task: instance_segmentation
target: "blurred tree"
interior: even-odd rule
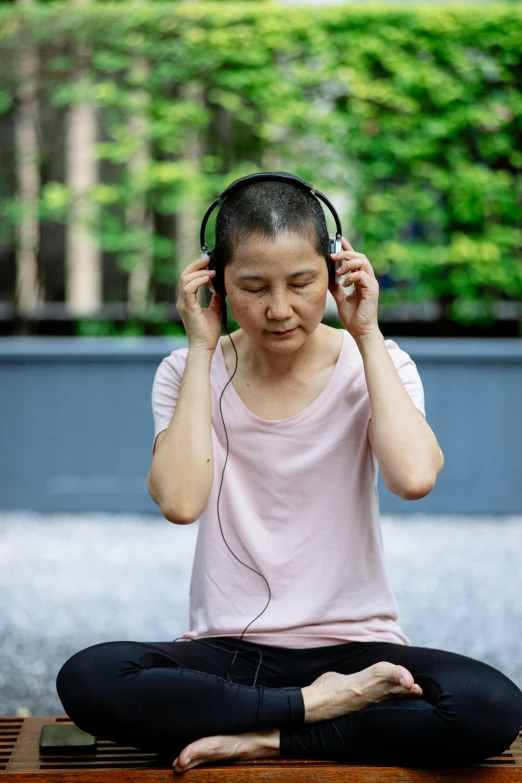
[[[14,120],[16,184],[21,216],[16,228],[15,262],[16,266],[15,297],[15,307],[24,316],[35,308],[43,299],[43,292],[38,271],[37,257],[39,246],[39,227],[38,208],[40,193],[39,148],[37,127],[39,111],[37,95],[37,82],[38,60],[34,44],[29,42],[21,45],[19,65],[20,71],[20,81],[16,92],[17,104]],[[32,0],[17,0],[17,4],[21,6],[31,5]]]
[[[131,252],[120,261],[120,267],[124,262],[128,271],[127,299],[131,316],[137,316],[145,314],[148,305],[154,304],[151,295],[151,283],[153,260],[153,230],[152,211],[148,210],[146,194],[147,188],[146,174],[151,161],[148,121],[150,95],[147,89],[140,85],[147,83],[150,71],[147,59],[143,56],[137,55],[130,67],[130,81],[137,86],[132,95],[133,107],[129,116],[129,133],[137,144],[128,162],[129,179],[133,196],[126,212],[126,227],[130,236],[135,237]]]
[[[79,65],[72,79],[76,94],[69,111],[65,150],[66,156],[65,177],[70,196],[69,217],[66,225],[65,244],[65,291],[66,307],[71,313],[81,315],[92,314],[99,310],[102,300],[102,269],[100,248],[93,230],[97,220],[97,205],[90,196],[98,182],[98,163],[95,153],[95,146],[97,138],[97,113],[94,105],[89,98],[89,87],[88,68],[83,65],[83,61],[88,62],[90,55],[89,46],[78,44],[77,54]],[[69,5],[75,7],[88,5],[90,0],[69,0]]]

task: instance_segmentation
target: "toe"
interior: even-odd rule
[[[399,683],[410,693],[414,695],[421,695],[422,691],[421,687],[416,683],[412,674],[408,670],[401,666],[397,666],[399,679]]]
[[[391,684],[409,689],[413,683],[413,678],[410,672],[405,667],[387,662],[381,662],[376,665],[380,668],[378,670],[380,676],[389,683]]]
[[[173,764],[173,767],[179,769],[185,769],[190,762],[198,757],[198,749],[195,744],[191,744],[182,750]]]
[[[422,696],[422,690],[419,685],[415,683],[414,678],[411,673],[407,668],[400,665],[393,664],[390,662],[382,661],[375,665],[378,676],[385,682],[390,694],[402,697],[417,697]]]
[[[388,662],[381,662],[379,665],[382,676],[389,682],[396,686],[403,689],[408,692],[411,692],[413,687],[413,692],[420,690],[418,686],[415,685],[413,677],[411,673],[406,667]]]
[[[177,759],[177,765],[172,764],[177,769],[181,771],[185,771],[201,763],[219,758],[222,747],[221,737],[206,737],[198,740],[184,748],[180,753]]]
[[[397,666],[396,676],[398,676],[399,683],[405,688],[410,689],[414,682],[413,678],[410,672],[405,668],[401,666]]]

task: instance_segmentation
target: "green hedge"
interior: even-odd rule
[[[135,194],[146,190],[149,205],[159,214],[173,215],[186,198],[197,198],[203,209],[235,178],[261,169],[262,154],[269,149],[281,156],[281,169],[299,174],[325,193],[342,190],[350,197],[351,210],[342,227],[354,247],[367,255],[380,277],[382,305],[436,299],[444,305],[445,318],[470,324],[492,321],[491,305],[498,299],[522,301],[521,224],[522,6],[510,4],[463,6],[369,6],[287,7],[267,2],[225,2],[128,4],[106,3],[74,8],[59,4],[0,7],[0,123],[11,121],[20,49],[25,41],[38,46],[40,59],[39,98],[42,106],[64,107],[83,97],[72,86],[70,76],[81,63],[90,80],[84,92],[99,106],[109,141],[98,144],[98,155],[113,164],[113,180],[99,184],[92,196],[100,206],[102,248],[114,252],[121,268],[130,269],[137,260],[143,237],[124,231],[123,210]],[[128,118],[138,86],[150,94],[150,135],[155,157],[142,182],[131,181],[124,167],[136,143],[129,133]],[[154,280],[169,284],[192,259],[177,259],[175,241],[157,233],[154,244]],[[43,181],[40,208],[41,220],[67,221],[68,195],[62,182]],[[1,238],[12,242],[19,211],[12,192],[13,174],[0,181]],[[195,170],[181,158],[182,141],[197,133],[205,151]],[[204,92],[203,104],[181,96],[182,87],[193,85]],[[145,57],[150,67],[146,77],[132,68],[136,54]],[[230,120],[230,143],[223,142],[222,118]],[[211,246],[215,212],[208,227]]]

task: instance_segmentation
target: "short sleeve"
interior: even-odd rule
[[[173,416],[176,406],[186,362],[187,349],[178,349],[162,360],[156,371],[153,383],[151,398],[154,423],[154,438],[152,448],[152,454],[154,451],[157,437],[160,432],[168,428]]]
[[[426,419],[424,391],[421,379],[415,363],[411,358],[407,352],[400,348],[396,342],[390,339],[386,339],[385,344],[405,388],[414,404]]]

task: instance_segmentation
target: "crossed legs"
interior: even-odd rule
[[[263,735],[267,744],[265,755],[279,755],[285,758],[337,759],[346,763],[409,766],[432,766],[476,763],[503,752],[514,741],[522,723],[522,692],[506,675],[485,663],[453,652],[381,642],[352,643],[309,649],[288,649],[242,642],[243,655],[239,655],[231,673],[232,683],[224,676],[237,642],[213,637],[214,649],[194,642],[103,642],[74,654],[59,670],[56,686],[66,714],[81,728],[97,736],[143,749],[164,752],[173,760],[190,744],[212,736]],[[338,717],[306,723],[303,690],[325,671],[351,675],[382,661],[405,667],[422,689],[422,696],[408,699],[394,697]],[[264,654],[258,685],[253,685],[260,650]]]

